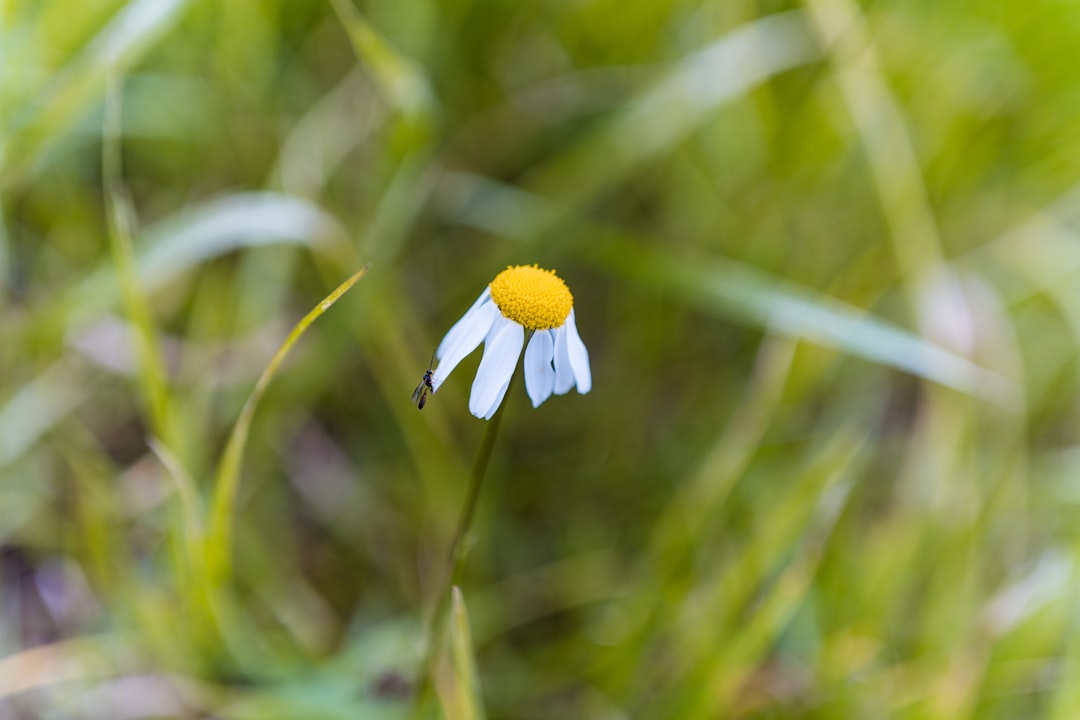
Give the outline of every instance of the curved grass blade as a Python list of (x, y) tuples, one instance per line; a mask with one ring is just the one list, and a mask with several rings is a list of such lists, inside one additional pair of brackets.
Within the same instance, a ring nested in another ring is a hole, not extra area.
[(230, 563), (231, 533), (235, 502), (238, 487), (243, 453), (256, 407), (284, 359), (308, 327), (359, 281), (370, 269), (369, 264), (356, 272), (313, 308), (292, 330), (258, 380), (244, 406), (228, 440), (219, 468), (211, 502), (209, 531), (206, 549), (210, 578), (215, 587), (228, 575)]
[(720, 311), (787, 336), (805, 339), (822, 346), (837, 349), (887, 367), (892, 367), (933, 382), (988, 401), (1010, 411), (1019, 407), (1020, 390), (1013, 381), (982, 367), (880, 317), (839, 300), (773, 276), (743, 263), (718, 257), (676, 258), (667, 253), (622, 242), (605, 255), (606, 266), (615, 267), (629, 276), (684, 297), (689, 302)]
[(147, 250), (138, 258), (141, 281), (152, 287), (160, 286), (184, 269), (239, 248), (298, 241), (343, 262), (349, 251), (346, 233), (336, 218), (306, 199), (274, 192), (253, 192), (233, 195), (214, 200), (192, 210), (182, 212), (169, 221), (148, 230), (145, 240)]
[[(250, 192), (227, 195), (184, 210), (147, 228), (140, 233), (135, 261), (139, 284), (144, 294), (160, 288), (184, 272), (221, 255), (247, 248), (284, 244), (305, 246), (342, 263), (349, 252), (346, 233), (336, 218), (304, 198), (273, 192)], [(102, 315), (120, 299), (114, 267), (106, 266), (89, 276), (57, 301), (58, 306), (43, 308), (43, 314), (54, 322), (58, 321), (70, 327)]]

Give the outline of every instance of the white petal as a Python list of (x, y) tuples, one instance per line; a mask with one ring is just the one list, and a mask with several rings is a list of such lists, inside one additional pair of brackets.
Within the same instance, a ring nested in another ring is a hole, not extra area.
[(500, 389), (495, 399), (490, 407), (482, 417), (486, 420), (490, 420), (492, 418), (499, 407), (508, 389), (510, 382), (509, 378)]
[[(485, 338), (495, 321), (501, 316), (496, 305), (488, 297), (487, 302), (482, 302), (470, 309), (462, 319), (451, 328), (437, 350), (437, 356), (440, 360), (432, 378), (433, 392), (438, 390), (442, 383), (462, 359), (473, 352)], [(482, 295), (481, 300), (485, 299)]]
[(553, 392), (555, 381), (555, 372), (552, 364), (554, 353), (554, 342), (548, 329), (535, 332), (526, 349), (524, 361), (525, 383), (528, 394), (535, 408), (544, 402)]
[(569, 357), (568, 348), (567, 328), (565, 322), (564, 325), (554, 330), (554, 357), (555, 379), (554, 392), (561, 395), (566, 393), (575, 385), (575, 379)]
[(570, 363), (576, 380), (577, 387), (579, 394), (586, 394), (591, 390), (592, 382), (588, 352), (577, 331), (573, 309), (571, 309), (566, 322), (568, 341), (568, 351)]
[(505, 318), (500, 314), (485, 343), (484, 353), (472, 387), (469, 405), (470, 411), (477, 417), (490, 418), (496, 408), (515, 369), (524, 343), (524, 331), (521, 325)]
[(436, 352), (437, 357), (442, 360), (450, 346), (458, 344), (462, 335), (466, 330), (469, 325), (470, 316), (474, 314), (486, 301), (490, 300), (490, 287), (487, 287), (459, 320), (445, 335)]

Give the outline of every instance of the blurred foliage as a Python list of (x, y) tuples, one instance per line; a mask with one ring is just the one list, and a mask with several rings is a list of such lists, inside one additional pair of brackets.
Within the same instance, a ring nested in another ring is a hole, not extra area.
[[(415, 0), (101, 0), (4, 0), (0, 14), (0, 720), (23, 718), (975, 718), (1080, 717), (1080, 533), (1078, 529), (1080, 273), (1080, 81), (1068, 60), (1080, 44), (1080, 11), (1073, 3), (810, 0), (786, 2)], [(467, 413), (467, 391), (480, 354), (468, 359), (420, 414), (407, 400), (443, 333), (506, 264), (554, 266), (573, 289), (579, 328), (591, 355), (595, 389), (531, 407), (519, 385), (509, 402), (438, 657), (423, 663), (424, 628), (438, 604), (446, 554), (484, 424)], [(243, 457), (219, 464), (246, 400), (283, 342), (293, 353), (269, 370), (238, 430)], [(366, 264), (372, 268), (333, 308), (319, 301)], [(289, 331), (314, 306), (304, 338)]]

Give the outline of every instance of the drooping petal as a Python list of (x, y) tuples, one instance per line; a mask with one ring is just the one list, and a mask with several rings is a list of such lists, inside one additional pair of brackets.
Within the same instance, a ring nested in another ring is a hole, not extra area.
[(524, 343), (524, 330), (521, 326), (505, 318), (500, 313), (485, 343), (484, 353), (473, 384), (470, 397), (469, 407), (472, 414), (478, 417), (490, 418), (497, 406), (496, 400), (499, 400), (515, 369)]
[(486, 302), (491, 299), (491, 287), (488, 285), (480, 295), (469, 307), (454, 326), (447, 330), (442, 342), (438, 344), (438, 355), (442, 356), (444, 347), (450, 343), (456, 342), (456, 337), (460, 328), (464, 326), (466, 319)]
[(552, 393), (555, 383), (555, 372), (552, 364), (554, 353), (554, 343), (549, 330), (540, 330), (535, 332), (526, 349), (524, 360), (525, 383), (528, 394), (535, 408), (544, 402)]
[(488, 334), (496, 320), (502, 317), (497, 307), (488, 297), (486, 301), (474, 306), (466, 314), (447, 334), (437, 350), (439, 364), (432, 377), (433, 392), (438, 390), (442, 383), (462, 359), (474, 351)]
[(565, 324), (567, 330), (568, 350), (569, 358), (576, 382), (579, 394), (586, 394), (591, 390), (592, 380), (588, 352), (577, 331), (573, 309), (571, 309)]
[(553, 331), (554, 337), (554, 360), (555, 376), (554, 393), (561, 395), (567, 393), (575, 384), (573, 369), (570, 362), (568, 348), (567, 328), (566, 323)]
[(483, 304), (491, 299), (489, 287), (485, 289), (477, 299), (450, 330), (446, 333), (439, 346), (436, 352), (437, 359), (442, 360), (450, 347), (459, 343), (462, 335), (466, 330), (469, 325), (470, 316), (476, 313)]
[(502, 402), (510, 384), (509, 378), (506, 383), (503, 384), (491, 405), (481, 418), (488, 420), (492, 418)]

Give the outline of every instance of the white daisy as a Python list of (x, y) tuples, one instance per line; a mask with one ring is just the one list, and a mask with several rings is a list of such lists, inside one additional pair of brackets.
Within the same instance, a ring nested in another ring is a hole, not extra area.
[(572, 295), (567, 286), (554, 272), (533, 266), (516, 266), (507, 268), (496, 277), (464, 315), (446, 334), (435, 353), (440, 363), (431, 378), (432, 393), (437, 390), (456, 366), (482, 342), (486, 347), (471, 391), (469, 409), (475, 416), (490, 420), (501, 404), (517, 364), (524, 342), (526, 329), (533, 333), (524, 354), (526, 390), (535, 408), (553, 394), (564, 394), (576, 385), (578, 392), (585, 395), (591, 388), (591, 375), (588, 353), (576, 329)]

